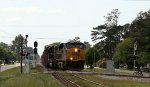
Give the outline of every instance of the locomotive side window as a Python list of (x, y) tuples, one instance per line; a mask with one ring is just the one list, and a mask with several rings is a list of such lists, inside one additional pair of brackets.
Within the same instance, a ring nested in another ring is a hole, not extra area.
[(78, 48), (85, 49), (85, 45), (82, 43), (67, 43), (66, 46), (68, 48), (76, 48), (74, 47)]

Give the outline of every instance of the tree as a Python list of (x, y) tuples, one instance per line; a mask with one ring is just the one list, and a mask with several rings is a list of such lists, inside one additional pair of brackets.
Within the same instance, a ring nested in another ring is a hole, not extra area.
[[(125, 24), (123, 27), (124, 34), (123, 36), (124, 40), (120, 43), (117, 46), (114, 56), (115, 59), (120, 60), (125, 63), (129, 65), (127, 66), (131, 66), (133, 64), (133, 58), (129, 57), (132, 56), (133, 56), (133, 47), (134, 41), (137, 41), (137, 57), (138, 57), (137, 61), (138, 65), (144, 65), (150, 62), (150, 58), (149, 60), (150, 54), (149, 56), (150, 52), (149, 53), (150, 49), (150, 10), (146, 12), (141, 11), (135, 19), (131, 24)], [(133, 67), (129, 67), (131, 68)]]
[(34, 49), (31, 47), (27, 47), (27, 52), (31, 54), (34, 54)]
[(25, 47), (24, 40), (25, 42), (25, 40), (21, 34), (19, 34), (19, 35), (15, 37), (15, 38), (12, 42), (12, 44), (11, 49), (15, 52), (17, 53), (18, 58), (17, 59), (19, 60), (21, 49), (20, 48), (22, 43), (23, 47)]
[(143, 65), (148, 63), (150, 62), (149, 58), (150, 54), (149, 56), (150, 50), (150, 10), (146, 12), (141, 11), (136, 18), (132, 23), (130, 29), (131, 27), (130, 31), (130, 35), (128, 36), (135, 39), (136, 38), (138, 45), (138, 55), (139, 57), (138, 62), (139, 64), (143, 64)]
[(85, 41), (84, 42), (85, 46), (86, 44), (86, 51), (91, 47), (90, 43)]
[(80, 42), (80, 37), (76, 37), (73, 39), (69, 39), (68, 42)]
[(7, 48), (1, 47), (0, 48), (0, 60), (1, 60), (5, 63), (3, 64), (7, 63), (6, 64), (12, 63), (11, 62), (16, 60), (17, 57), (15, 52), (14, 52)]
[(100, 58), (98, 53), (95, 49), (94, 51), (94, 48), (89, 48), (86, 53), (86, 61), (85, 59), (87, 66), (89, 65), (91, 69), (92, 67), (95, 61), (95, 64)]
[(62, 43), (60, 42), (55, 42), (50, 45), (58, 45)]
[(8, 44), (4, 43), (5, 42), (0, 42), (0, 47), (9, 49), (9, 48)]
[(16, 53), (10, 50), (7, 50), (5, 54), (5, 57), (4, 61), (5, 59), (5, 64), (9, 64), (15, 61), (16, 61), (17, 56)]
[(0, 60), (4, 60), (5, 55), (5, 51), (4, 48), (0, 47)]
[(116, 62), (120, 62), (119, 63), (128, 65), (128, 68), (131, 69), (133, 68), (133, 52), (134, 48), (133, 50), (134, 46), (133, 48), (133, 42), (131, 38), (128, 38), (124, 40), (117, 45), (115, 52), (113, 56), (113, 60)]
[(138, 60), (139, 63), (143, 65), (147, 65), (145, 64), (150, 63), (150, 52), (141, 52), (139, 56), (140, 56)]
[[(99, 41), (97, 45), (97, 46), (101, 46), (98, 48), (102, 48), (100, 49), (98, 50), (103, 50), (103, 54), (106, 54), (106, 57), (110, 59), (112, 59), (112, 56), (117, 43), (119, 43), (121, 38), (121, 32), (120, 32), (123, 27), (122, 26), (118, 26), (118, 20), (120, 12), (119, 13), (118, 9), (114, 9), (109, 13), (108, 12), (107, 16), (105, 16), (106, 21), (105, 22), (103, 25), (98, 26), (94, 28), (93, 27), (93, 31), (91, 31), (92, 41)], [(99, 44), (101, 45), (98, 45)]]

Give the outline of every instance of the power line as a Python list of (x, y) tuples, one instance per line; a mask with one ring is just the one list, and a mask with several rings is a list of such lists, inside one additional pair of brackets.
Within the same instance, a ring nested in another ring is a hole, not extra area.
[[(7, 34), (8, 36), (3, 36), (1, 35), (0, 38), (15, 38), (17, 35), (15, 35), (11, 33), (10, 32), (4, 31), (3, 29), (0, 29), (0, 31), (2, 31), (4, 33)], [(35, 37), (35, 38), (30, 38), (30, 39), (39, 39), (40, 40), (40, 39), (47, 39), (48, 40), (48, 39), (63, 39), (63, 40), (68, 40), (69, 38), (66, 39), (66, 38), (59, 38), (59, 37), (58, 38)], [(11, 37), (10, 37), (11, 34)], [(9, 36), (9, 37), (8, 37)]]
[(5, 31), (2, 29), (0, 29), (0, 31), (10, 36), (10, 35), (13, 36), (17, 36), (9, 32)]
[(16, 37), (12, 37), (0, 36), (0, 38), (14, 38)]
[(34, 39), (65, 39), (66, 41), (66, 38), (50, 38), (40, 37), (38, 38), (31, 38)]
[[(63, 39), (67, 40), (69, 39), (63, 38), (47, 38), (43, 37), (39, 37), (37, 38), (29, 38), (32, 39)], [(4, 36), (0, 36), (0, 38), (16, 38), (14, 37), (10, 37)]]

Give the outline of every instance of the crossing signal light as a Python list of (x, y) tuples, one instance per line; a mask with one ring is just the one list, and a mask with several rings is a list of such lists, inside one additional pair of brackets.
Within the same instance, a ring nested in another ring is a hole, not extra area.
[(34, 47), (37, 47), (38, 45), (37, 41), (34, 42)]
[(34, 54), (37, 54), (37, 48), (34, 48)]

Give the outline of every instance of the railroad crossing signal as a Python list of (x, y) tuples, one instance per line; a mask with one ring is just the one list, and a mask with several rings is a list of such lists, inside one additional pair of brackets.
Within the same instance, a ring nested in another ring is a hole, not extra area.
[(37, 47), (38, 45), (37, 41), (34, 42), (34, 47)]
[(38, 46), (38, 42), (36, 40), (34, 43), (34, 48), (35, 46), (34, 50), (34, 54), (37, 54), (37, 48), (36, 47)]
[(36, 66), (36, 59), (35, 61), (36, 57), (37, 51), (38, 42), (36, 40), (34, 43), (34, 48), (35, 46), (34, 50), (34, 54), (35, 54), (32, 62), (33, 66), (34, 69)]
[(34, 54), (37, 54), (37, 48), (34, 48)]

